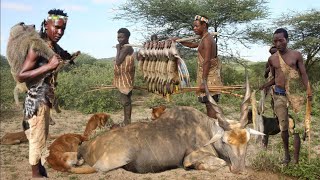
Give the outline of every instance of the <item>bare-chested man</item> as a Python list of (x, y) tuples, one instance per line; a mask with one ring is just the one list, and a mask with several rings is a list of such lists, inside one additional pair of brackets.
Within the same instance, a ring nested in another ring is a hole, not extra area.
[[(274, 92), (274, 111), (277, 117), (278, 117), (285, 154), (283, 161), (284, 164), (288, 164), (290, 161), (289, 146), (288, 119), (288, 100), (293, 108), (295, 106), (292, 98), (291, 97), (295, 94), (291, 93), (300, 86), (296, 83), (294, 88), (293, 86), (295, 82), (299, 82), (301, 77), (303, 85), (306, 91), (308, 84), (308, 78), (301, 53), (297, 51), (293, 50), (287, 48), (288, 38), (288, 34), (286, 30), (282, 28), (275, 30), (273, 37), (273, 42), (278, 51), (278, 52), (269, 57), (268, 61), (271, 71), (274, 76), (274, 78), (262, 86), (260, 89), (263, 89), (272, 85), (275, 85)], [(309, 90), (307, 96), (310, 100), (313, 94)], [(298, 158), (295, 157), (295, 163), (298, 163)], [(295, 153), (300, 151), (299, 149), (295, 149)], [(300, 85), (301, 88), (301, 82)]]
[[(221, 66), (220, 62), (217, 56), (217, 46), (215, 41), (213, 37), (209, 34), (208, 29), (209, 25), (208, 22), (209, 22), (208, 18), (204, 16), (196, 15), (194, 19), (193, 25), (193, 29), (196, 35), (200, 35), (201, 39), (199, 43), (195, 42), (181, 42), (182, 45), (192, 48), (198, 48), (198, 63), (197, 80), (197, 84), (199, 87), (201, 93), (198, 93), (200, 102), (205, 103), (207, 111), (207, 114), (209, 117), (216, 118), (216, 113), (212, 107), (210, 103), (203, 92), (205, 91), (204, 82), (206, 81), (208, 86), (221, 86), (222, 84), (221, 78), (220, 74)], [(216, 93), (213, 96), (214, 100), (218, 102), (220, 94)]]

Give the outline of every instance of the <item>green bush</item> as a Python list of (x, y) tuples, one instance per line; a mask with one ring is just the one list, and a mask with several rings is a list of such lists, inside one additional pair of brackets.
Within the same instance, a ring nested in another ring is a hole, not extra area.
[(6, 109), (11, 108), (14, 103), (13, 92), (15, 85), (16, 84), (11, 74), (9, 65), (4, 56), (1, 56), (0, 73), (0, 80), (1, 84), (0, 93), (0, 106), (1, 110), (5, 110)]
[[(280, 163), (282, 159), (283, 155), (282, 146), (282, 142), (280, 142), (275, 145), (273, 150), (263, 151), (259, 152), (258, 155), (251, 159), (252, 166), (255, 170), (264, 171), (268, 171), (277, 172), (286, 175), (296, 177), (300, 179), (304, 179), (315, 180), (320, 178), (320, 157), (311, 158), (309, 163), (307, 151), (306, 147), (302, 145), (301, 147), (299, 163), (298, 165), (291, 163), (289, 163), (287, 167)], [(293, 152), (292, 145), (289, 151)], [(290, 144), (292, 144), (292, 138), (290, 138)], [(316, 152), (312, 152), (313, 155)]]
[(222, 75), (222, 80), (224, 85), (234, 85), (243, 84), (244, 80), (245, 80), (244, 71), (241, 72), (236, 70), (235, 64), (223, 64), (222, 68), (221, 77)]
[(56, 95), (58, 95), (59, 103), (63, 108), (68, 109), (72, 109), (81, 111), (85, 113), (101, 112), (110, 111), (114, 111), (121, 108), (118, 99), (118, 90), (110, 90), (90, 91), (94, 87), (106, 85), (111, 85), (113, 76), (113, 63), (110, 61), (97, 61), (89, 64), (83, 63), (73, 67), (66, 72), (59, 73), (57, 91)]
[[(113, 111), (121, 109), (118, 97), (118, 90), (105, 90), (89, 92), (93, 86), (112, 85), (113, 75), (113, 62), (110, 58), (106, 60), (99, 60), (87, 54), (83, 53), (75, 61), (76, 64), (65, 67), (59, 74), (58, 79), (58, 85), (56, 93), (62, 108), (77, 110), (87, 113), (91, 113), (105, 111)], [(15, 85), (15, 83), (10, 73), (9, 66), (4, 56), (1, 56), (1, 109), (10, 108), (14, 102), (12, 91)], [(204, 105), (197, 102), (197, 97), (194, 93), (186, 93), (172, 96), (171, 102), (167, 103), (163, 97), (157, 96), (160, 100), (153, 98), (147, 102), (146, 106), (153, 106), (161, 103), (165, 103), (169, 106), (177, 105), (192, 106), (204, 111)], [(225, 63), (224, 61), (222, 68), (222, 78), (225, 85), (243, 84), (245, 79), (244, 74), (244, 68), (238, 64), (233, 62)], [(252, 90), (257, 89), (264, 82), (263, 73), (264, 75), (265, 62), (259, 62), (257, 63), (248, 63), (249, 67), (249, 73), (250, 83)], [(192, 86), (195, 86), (197, 71), (197, 60), (195, 56), (190, 56), (185, 59), (189, 72)], [(318, 81), (313, 83), (313, 115), (317, 116), (320, 115), (318, 102), (320, 98), (320, 86)], [(220, 104), (230, 107), (236, 104), (241, 104), (242, 99), (234, 96), (222, 94)], [(136, 65), (135, 86), (146, 86), (140, 71)], [(150, 94), (145, 91), (139, 90), (134, 90), (134, 96), (144, 96)], [(236, 91), (234, 92), (242, 95), (245, 91)], [(236, 108), (227, 110), (228, 111), (238, 110), (239, 105)], [(312, 69), (309, 73), (314, 74), (316, 70)], [(257, 93), (257, 100), (259, 97), (259, 93)], [(315, 78), (309, 78), (315, 81)]]

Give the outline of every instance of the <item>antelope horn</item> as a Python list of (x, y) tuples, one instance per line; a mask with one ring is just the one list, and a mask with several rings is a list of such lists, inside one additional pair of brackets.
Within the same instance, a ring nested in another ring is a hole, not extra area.
[(249, 128), (247, 128), (247, 130), (250, 134), (257, 135), (265, 135), (265, 134), (256, 130)]
[(210, 94), (208, 88), (206, 80), (203, 81), (205, 86), (206, 95), (213, 108), (216, 112), (216, 116), (218, 120), (219, 126), (223, 128), (226, 131), (231, 130), (229, 123), (227, 122), (225, 117), (223, 113), (223, 111), (217, 104)]
[(244, 99), (241, 105), (241, 112), (240, 119), (241, 127), (244, 128), (248, 121), (247, 117), (248, 115), (248, 105), (249, 107), (251, 93), (250, 92), (249, 80), (248, 75), (247, 69), (245, 66), (246, 83), (245, 81), (246, 90)]

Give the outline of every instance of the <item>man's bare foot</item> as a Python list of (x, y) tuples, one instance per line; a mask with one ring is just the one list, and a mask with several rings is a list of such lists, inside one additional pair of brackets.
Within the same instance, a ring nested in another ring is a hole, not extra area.
[(30, 166), (32, 167), (32, 178), (46, 178), (47, 176), (46, 170), (45, 169), (41, 164), (41, 162), (35, 165)]
[(291, 160), (290, 156), (285, 157), (282, 161), (281, 164), (288, 165)]

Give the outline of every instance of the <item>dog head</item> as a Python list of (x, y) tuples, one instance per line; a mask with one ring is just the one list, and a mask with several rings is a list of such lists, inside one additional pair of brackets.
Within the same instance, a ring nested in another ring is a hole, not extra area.
[(152, 110), (151, 119), (154, 120), (158, 119), (164, 112), (166, 108), (167, 107), (163, 105), (159, 105), (161, 106), (151, 107)]
[(110, 115), (105, 113), (96, 113), (90, 118), (86, 126), (85, 133), (84, 131), (84, 136), (88, 137), (98, 128), (102, 129), (103, 128), (107, 126), (111, 127), (114, 123), (113, 122), (110, 118)]
[(109, 120), (110, 116), (109, 114), (101, 113), (99, 115), (98, 113), (99, 121), (99, 127), (105, 127), (106, 125), (110, 125), (110, 124)]

